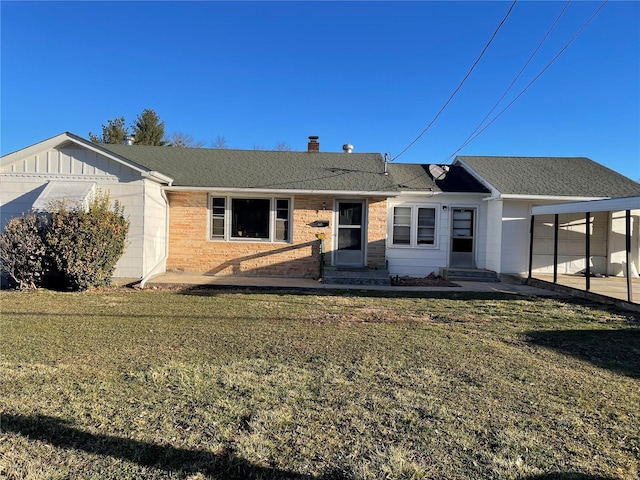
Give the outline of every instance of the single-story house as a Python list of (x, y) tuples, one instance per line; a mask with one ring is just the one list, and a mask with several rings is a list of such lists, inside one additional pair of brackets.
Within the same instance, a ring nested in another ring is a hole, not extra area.
[(389, 163), (378, 153), (352, 153), (348, 145), (340, 152), (321, 152), (317, 137), (310, 137), (307, 152), (184, 148), (97, 144), (67, 132), (0, 158), (0, 199), (1, 229), (9, 219), (31, 209), (46, 209), (51, 200), (64, 198), (83, 201), (96, 190), (108, 191), (125, 209), (131, 224), (126, 252), (116, 266), (116, 277), (145, 279), (168, 270), (210, 274), (317, 277), (322, 248), (325, 266), (388, 269), (390, 275), (424, 276), (447, 267), (487, 268), (500, 273), (527, 273), (530, 209), (534, 205), (640, 194), (639, 184), (588, 159), (489, 157), (457, 157), (451, 166)]

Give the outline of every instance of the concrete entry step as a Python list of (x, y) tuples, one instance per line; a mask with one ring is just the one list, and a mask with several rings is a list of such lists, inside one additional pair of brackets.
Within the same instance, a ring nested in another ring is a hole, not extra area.
[(495, 271), (481, 269), (459, 268), (440, 268), (440, 275), (445, 279), (452, 282), (459, 281), (497, 282), (501, 281)]
[(323, 284), (356, 285), (365, 285), (390, 286), (390, 278), (388, 270), (384, 269), (379, 269), (373, 270), (366, 268), (325, 267), (324, 271), (323, 280)]

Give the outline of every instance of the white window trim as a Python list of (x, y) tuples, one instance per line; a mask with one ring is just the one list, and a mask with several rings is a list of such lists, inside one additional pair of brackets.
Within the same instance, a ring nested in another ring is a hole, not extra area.
[[(387, 247), (394, 249), (418, 249), (433, 250), (439, 248), (440, 212), (442, 208), (442, 204), (424, 203), (390, 203), (388, 209), (388, 222)], [(411, 208), (410, 239), (409, 244), (393, 244), (394, 216), (395, 207), (406, 208)], [(434, 228), (434, 242), (432, 245), (426, 244), (418, 244), (417, 235), (418, 237), (418, 210), (422, 208), (432, 209), (435, 211)]]
[[(213, 242), (228, 242), (251, 243), (268, 243), (287, 244), (292, 243), (293, 235), (293, 198), (280, 195), (275, 196), (271, 195), (237, 195), (210, 193), (208, 197), (207, 210), (208, 219), (207, 226), (207, 240)], [(269, 220), (269, 238), (260, 239), (232, 237), (232, 199), (262, 199), (270, 201)], [(288, 238), (285, 240), (275, 240), (277, 214), (277, 200), (287, 200), (289, 204), (288, 220), (289, 226)], [(213, 222), (213, 198), (225, 198), (224, 233), (223, 238), (212, 238)]]

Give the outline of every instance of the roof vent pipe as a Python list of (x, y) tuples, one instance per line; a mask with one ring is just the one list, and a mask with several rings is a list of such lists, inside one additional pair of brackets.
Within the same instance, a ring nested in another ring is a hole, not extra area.
[(354, 148), (355, 147), (351, 144), (344, 144), (342, 148), (344, 153), (352, 153)]
[(320, 145), (318, 141), (319, 137), (317, 136), (309, 136), (308, 139), (309, 139), (308, 148), (308, 152), (319, 152), (319, 149)]
[(130, 146), (134, 144), (134, 137), (131, 135), (127, 134), (126, 136), (125, 134), (123, 141), (124, 145)]

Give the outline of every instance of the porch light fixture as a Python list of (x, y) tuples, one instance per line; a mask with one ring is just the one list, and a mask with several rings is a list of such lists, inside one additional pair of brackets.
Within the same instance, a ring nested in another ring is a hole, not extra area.
[(443, 211), (447, 211), (447, 205), (443, 205), (442, 208)]

